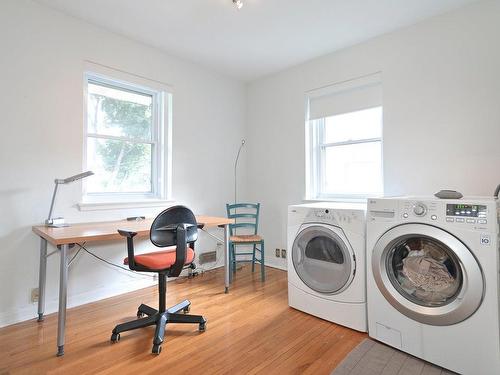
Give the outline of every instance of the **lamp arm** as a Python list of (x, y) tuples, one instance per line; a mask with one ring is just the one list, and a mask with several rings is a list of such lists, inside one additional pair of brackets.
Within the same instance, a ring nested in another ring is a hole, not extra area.
[(49, 223), (52, 218), (53, 208), (54, 208), (55, 200), (59, 183), (56, 181), (55, 180), (55, 185), (53, 193), (52, 199), (48, 216), (46, 223)]

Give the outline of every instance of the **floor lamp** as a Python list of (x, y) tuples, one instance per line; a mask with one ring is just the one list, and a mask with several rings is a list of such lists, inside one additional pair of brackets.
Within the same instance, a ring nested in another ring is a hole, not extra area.
[(236, 157), (234, 167), (234, 202), (236, 205), (237, 201), (237, 167), (240, 154), (240, 153), (242, 149), (245, 144), (245, 139), (241, 139), (241, 144), (238, 150), (237, 156)]

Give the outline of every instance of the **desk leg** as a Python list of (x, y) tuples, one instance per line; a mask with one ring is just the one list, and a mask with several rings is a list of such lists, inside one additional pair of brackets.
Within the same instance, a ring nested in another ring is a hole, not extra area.
[(47, 261), (47, 241), (41, 237), (40, 246), (40, 253), (39, 276), (39, 288), (38, 311), (38, 322), (44, 321), (45, 299), (46, 275)]
[(224, 225), (224, 271), (225, 289), (225, 293), (228, 293), (229, 289), (230, 278), (229, 251), (229, 237), (230, 239), (229, 230), (229, 225)]
[(60, 273), (59, 296), (58, 325), (57, 344), (58, 347), (57, 356), (61, 356), (64, 355), (65, 330), (66, 316), (67, 294), (68, 263), (67, 260), (69, 248), (69, 245), (65, 244), (60, 246)]

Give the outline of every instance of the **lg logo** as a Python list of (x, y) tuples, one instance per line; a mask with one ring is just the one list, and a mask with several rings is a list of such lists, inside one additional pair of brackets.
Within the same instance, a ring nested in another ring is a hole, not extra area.
[(490, 235), (486, 234), (481, 234), (480, 241), (481, 245), (490, 245), (491, 241)]

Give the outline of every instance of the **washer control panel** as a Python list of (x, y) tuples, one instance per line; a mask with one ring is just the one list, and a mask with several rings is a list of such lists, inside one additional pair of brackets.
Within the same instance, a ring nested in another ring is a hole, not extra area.
[(413, 207), (413, 211), (416, 216), (421, 216), (419, 217), (425, 216), (427, 212), (427, 208), (423, 203), (417, 202)]
[(336, 225), (339, 225), (343, 223), (364, 223), (365, 214), (362, 212), (347, 210), (330, 209), (326, 208), (327, 209), (311, 209), (306, 218), (306, 222), (318, 222)]
[(320, 210), (315, 210), (312, 215), (318, 218), (327, 220), (332, 219), (332, 216), (329, 209), (318, 209)]
[(461, 229), (466, 230), (484, 232), (500, 231), (500, 201), (487, 197), (475, 197), (478, 199), (439, 199), (428, 197), (385, 197), (368, 199), (367, 204), (367, 221), (379, 223), (392, 223), (396, 225), (404, 223), (424, 223), (440, 227)]
[(485, 228), (488, 223), (488, 206), (479, 204), (462, 204), (437, 201), (424, 202), (418, 201), (402, 201), (400, 205), (400, 218), (406, 221), (415, 220), (429, 222), (458, 223), (457, 224), (471, 225), (471, 229)]
[(437, 220), (438, 216), (438, 212), (437, 205), (433, 202), (409, 201), (404, 201), (401, 208), (402, 214), (402, 219), (419, 218), (429, 218), (432, 220)]

